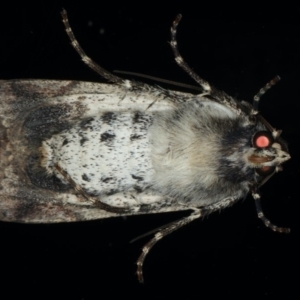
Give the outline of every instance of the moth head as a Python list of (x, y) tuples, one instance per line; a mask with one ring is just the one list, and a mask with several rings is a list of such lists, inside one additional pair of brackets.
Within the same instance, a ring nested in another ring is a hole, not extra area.
[(280, 137), (281, 131), (277, 131), (273, 128), (259, 115), (258, 117), (263, 124), (270, 130), (262, 130), (258, 131), (253, 135), (252, 140), (252, 146), (247, 156), (248, 161), (255, 169), (256, 173), (264, 178), (262, 181), (261, 185), (275, 173), (282, 170), (281, 164), (286, 161), (290, 159), (290, 156), (286, 144)]

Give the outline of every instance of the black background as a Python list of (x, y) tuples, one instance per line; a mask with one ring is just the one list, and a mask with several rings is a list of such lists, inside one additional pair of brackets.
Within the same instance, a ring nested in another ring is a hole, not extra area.
[[(297, 202), (299, 198), (299, 96), (300, 40), (297, 13), (292, 7), (289, 12), (262, 12), (257, 6), (253, 14), (244, 7), (240, 20), (224, 11), (203, 7), (199, 8), (189, 4), (157, 6), (141, 3), (137, 5), (83, 1), (53, 1), (37, 4), (5, 4), (1, 9), (0, 79), (20, 79), (24, 78), (95, 81), (104, 82), (99, 76), (83, 64), (69, 42), (61, 21), (60, 12), (63, 6), (68, 12), (70, 23), (79, 42), (88, 55), (109, 71), (118, 70), (132, 71), (193, 84), (192, 80), (177, 67), (168, 43), (170, 39), (169, 28), (177, 13), (182, 13), (183, 17), (178, 30), (178, 42), (182, 55), (199, 75), (236, 98), (251, 101), (254, 95), (262, 86), (277, 74), (283, 79), (263, 97), (260, 108), (265, 118), (275, 127), (283, 130), (283, 137), (288, 141), (292, 159), (284, 165), (284, 171), (276, 175), (261, 189), (263, 210), (276, 225), (292, 227), (289, 235), (271, 232), (257, 217), (254, 202), (250, 197), (230, 208), (193, 223), (167, 237), (153, 248), (146, 260), (144, 268), (145, 284), (138, 283), (135, 273), (135, 263), (143, 245), (150, 237), (130, 244), (131, 239), (159, 226), (181, 217), (187, 213), (137, 216), (68, 224), (42, 225), (29, 225), (0, 222), (0, 258), (1, 262), (0, 299), (105, 299), (109, 297), (172, 298), (176, 295), (183, 298), (223, 296), (265, 296), (276, 295), (288, 298), (295, 293), (299, 279), (299, 247), (296, 243), (299, 239)], [(160, 84), (167, 88), (176, 88)]]

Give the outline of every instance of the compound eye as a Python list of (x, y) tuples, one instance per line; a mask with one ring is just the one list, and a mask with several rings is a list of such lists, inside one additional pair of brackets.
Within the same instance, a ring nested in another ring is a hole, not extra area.
[(275, 172), (276, 168), (277, 167), (271, 166), (263, 166), (265, 167), (257, 168), (256, 169), (256, 173), (261, 176), (267, 176)]
[(271, 146), (274, 141), (274, 139), (271, 133), (267, 131), (260, 131), (256, 133), (253, 138), (253, 146), (259, 148), (267, 148)]

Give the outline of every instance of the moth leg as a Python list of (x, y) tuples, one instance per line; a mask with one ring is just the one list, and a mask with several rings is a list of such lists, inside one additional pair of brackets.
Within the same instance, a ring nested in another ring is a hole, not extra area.
[(258, 217), (260, 218), (267, 228), (268, 227), (275, 232), (288, 233), (290, 232), (290, 228), (287, 228), (279, 227), (271, 223), (269, 219), (265, 217), (264, 213), (263, 213), (260, 200), (261, 198), (258, 192), (253, 191), (252, 193), (253, 199), (254, 197), (257, 213)]
[(202, 215), (202, 211), (203, 210), (194, 208), (194, 212), (190, 215), (186, 217), (179, 220), (173, 222), (158, 231), (150, 241), (145, 244), (142, 250), (142, 252), (137, 261), (137, 274), (139, 282), (144, 282), (143, 273), (143, 264), (146, 257), (149, 252), (154, 245), (160, 240), (171, 233), (184, 226), (196, 219), (201, 217)]
[(216, 89), (212, 86), (206, 81), (197, 75), (189, 66), (184, 60), (180, 53), (178, 49), (176, 37), (177, 31), (177, 27), (182, 17), (180, 14), (179, 14), (174, 21), (171, 30), (171, 42), (170, 42), (175, 58), (175, 60), (180, 67), (193, 79), (201, 86), (204, 92), (201, 96), (208, 95), (212, 95), (212, 100), (222, 104), (232, 109), (239, 115), (244, 114), (236, 100), (229, 96), (225, 93)]
[(124, 213), (128, 212), (128, 209), (119, 207), (114, 207), (97, 200), (94, 199), (88, 195), (87, 194), (82, 188), (81, 186), (77, 184), (65, 170), (57, 163), (56, 162), (55, 167), (60, 174), (65, 178), (74, 189), (86, 199), (93, 204), (101, 209), (105, 210), (106, 211), (121, 214), (119, 213)]
[(131, 82), (130, 82), (119, 77), (114, 75), (111, 73), (107, 71), (96, 63), (89, 57), (86, 54), (76, 39), (72, 30), (70, 26), (66, 10), (63, 9), (61, 13), (62, 17), (62, 20), (64, 24), (67, 35), (68, 35), (72, 45), (77, 52), (80, 56), (83, 62), (100, 75), (109, 81), (113, 83), (124, 85), (124, 84), (131, 85)]
[(179, 14), (173, 22), (173, 24), (171, 28), (171, 40), (170, 44), (174, 54), (175, 58), (175, 60), (180, 67), (203, 88), (204, 92), (210, 94), (210, 93), (212, 89), (209, 83), (198, 76), (189, 66), (184, 60), (180, 53), (178, 49), (176, 36), (177, 32), (177, 27), (183, 15)]

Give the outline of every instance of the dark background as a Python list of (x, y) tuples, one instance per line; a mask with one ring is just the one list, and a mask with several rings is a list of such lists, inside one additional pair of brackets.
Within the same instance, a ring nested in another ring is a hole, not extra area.
[[(53, 1), (37, 4), (5, 4), (0, 13), (0, 79), (65, 79), (104, 82), (99, 76), (83, 64), (69, 42), (61, 21), (60, 12), (63, 6), (68, 12), (70, 23), (79, 42), (89, 56), (106, 69), (132, 71), (193, 84), (192, 80), (177, 67), (168, 43), (170, 39), (169, 28), (177, 13), (182, 13), (183, 17), (178, 30), (179, 47), (183, 56), (199, 75), (236, 98), (250, 101), (260, 88), (277, 74), (283, 79), (263, 97), (260, 108), (265, 118), (275, 127), (283, 130), (283, 136), (288, 142), (292, 159), (284, 165), (284, 171), (276, 175), (261, 189), (263, 209), (267, 217), (279, 226), (292, 227), (290, 235), (275, 233), (265, 227), (257, 217), (254, 202), (251, 197), (220, 213), (216, 213), (203, 220), (198, 220), (167, 237), (153, 248), (145, 262), (144, 268), (145, 284), (139, 284), (135, 272), (135, 262), (148, 237), (131, 244), (130, 240), (150, 230), (179, 218), (187, 213), (136, 216), (70, 224), (32, 225), (0, 223), (0, 258), (1, 262), (0, 299), (105, 299), (109, 297), (172, 298), (176, 295), (185, 299), (197, 297), (205, 299), (209, 296), (266, 296), (275, 295), (287, 298), (296, 293), (299, 282), (299, 246), (295, 244), (299, 239), (297, 202), (299, 198), (299, 108), (300, 28), (296, 8), (273, 13), (254, 8), (254, 14), (244, 7), (240, 19), (222, 10), (210, 9), (202, 6), (201, 10), (191, 4), (158, 6), (141, 3), (137, 5), (85, 1)], [(167, 88), (177, 88), (159, 84)]]

